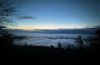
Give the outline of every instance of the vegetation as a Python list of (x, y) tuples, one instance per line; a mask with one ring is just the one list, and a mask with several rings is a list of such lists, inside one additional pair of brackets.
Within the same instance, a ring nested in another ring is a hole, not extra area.
[[(23, 59), (24, 61), (24, 58), (31, 59), (36, 61), (37, 60), (38, 62), (44, 60), (46, 61), (44, 62), (50, 62), (63, 63), (67, 63), (65, 62), (70, 63), (75, 63), (84, 62), (82, 61), (87, 62), (96, 60), (100, 58), (100, 52), (99, 54), (100, 48), (100, 36), (98, 36), (99, 33), (96, 32), (96, 36), (93, 38), (91, 39), (94, 41), (90, 41), (89, 45), (90, 44), (91, 45), (87, 48), (83, 48), (83, 46), (80, 46), (79, 42), (78, 45), (79, 43), (79, 47), (75, 48), (71, 48), (70, 44), (65, 50), (64, 48), (63, 50), (62, 45), (59, 41), (57, 48), (53, 47), (54, 46), (49, 47), (41, 46), (31, 46), (33, 45), (29, 46), (25, 45), (26, 46), (17, 46), (13, 45), (12, 47), (8, 46), (10, 47), (6, 49), (1, 49), (4, 50), (0, 52), (4, 54), (1, 56), (5, 56), (2, 58), (7, 57), (5, 58), (9, 57), (11, 58), (12, 56), (12, 59)], [(79, 40), (81, 39), (79, 36)], [(7, 42), (9, 42), (8, 40)]]
[(7, 27), (9, 24), (10, 26), (12, 22), (10, 21), (10, 17), (15, 14), (16, 11), (15, 8), (10, 4), (13, 3), (11, 0), (7, 1), (8, 0), (0, 0), (0, 47), (4, 47), (2, 48), (10, 46), (14, 43), (13, 40), (14, 42), (13, 36), (15, 35), (12, 35), (9, 31), (8, 29), (7, 31)]
[(84, 43), (83, 42), (81, 35), (80, 37), (79, 35), (77, 39), (76, 37), (76, 43), (78, 43), (79, 48), (82, 48)]
[[(100, 30), (97, 30), (96, 33), (95, 37), (90, 37), (89, 40), (90, 40), (89, 42), (90, 46), (87, 48), (83, 48), (83, 44), (84, 44), (81, 36), (78, 36), (77, 40), (76, 38), (77, 44), (80, 46), (76, 48), (74, 48), (72, 49), (69, 45), (68, 48), (64, 49), (62, 48), (62, 44), (60, 42), (57, 44), (57, 48), (53, 47), (54, 46), (49, 47), (41, 46), (26, 46), (28, 45), (22, 46), (17, 46), (13, 45), (15, 39), (18, 39), (19, 37), (14, 37), (6, 28), (8, 26), (5, 24), (9, 24), (8, 17), (9, 16), (11, 16), (15, 11), (13, 7), (9, 7), (7, 2), (4, 1), (6, 0), (0, 0), (0, 54), (1, 52), (0, 59), (2, 56), (4, 60), (5, 57), (5, 59), (9, 58), (7, 59), (11, 58), (9, 59), (15, 59), (19, 58), (17, 59), (24, 58), (22, 59), (27, 58), (32, 58), (32, 60), (34, 60), (38, 59), (38, 60), (39, 61), (45, 60), (45, 62), (47, 61), (51, 62), (55, 62), (60, 63), (61, 61), (63, 62), (67, 62), (71, 63), (75, 62), (77, 63), (81, 62), (85, 61), (84, 62), (89, 60), (93, 61), (97, 59), (99, 59), (100, 55), (99, 50), (100, 52)], [(24, 39), (24, 37), (20, 37), (20, 38), (20, 39)], [(39, 60), (39, 59), (43, 59), (41, 60)]]
[(0, 26), (6, 26), (11, 23), (12, 23), (9, 18), (11, 16), (15, 14), (16, 10), (11, 4), (14, 3), (10, 0), (9, 1), (5, 0), (0, 0)]
[(57, 48), (62, 48), (62, 44), (60, 42), (57, 44)]

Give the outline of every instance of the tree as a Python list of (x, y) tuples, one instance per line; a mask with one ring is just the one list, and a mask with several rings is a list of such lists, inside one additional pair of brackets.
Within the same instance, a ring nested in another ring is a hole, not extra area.
[(57, 44), (57, 48), (62, 48), (62, 44), (60, 42)]
[(7, 1), (9, 0), (0, 0), (0, 26), (5, 26), (9, 24), (10, 23), (11, 23), (10, 19), (8, 18), (11, 16), (14, 14), (15, 14), (16, 10), (13, 6), (11, 6), (12, 1), (11, 0)]
[(9, 0), (0, 0), (0, 47), (6, 46), (10, 46), (13, 42), (12, 33), (11, 35), (7, 29), (6, 29), (9, 24), (10, 26), (10, 23), (13, 23), (11, 22), (9, 17), (10, 17), (14, 14), (15, 14), (16, 11), (14, 7), (12, 6), (11, 5), (12, 1), (11, 0), (7, 1)]
[(84, 43), (81, 36), (78, 36), (78, 38), (76, 38), (76, 43), (78, 43), (79, 47), (79, 48), (83, 48), (83, 45)]
[(95, 32), (95, 36), (90, 38), (91, 40), (90, 42), (89, 40), (90, 46), (91, 48), (100, 49), (100, 30), (96, 30)]
[(95, 35), (96, 33), (96, 35), (100, 40), (100, 30), (98, 30), (100, 29), (96, 30)]

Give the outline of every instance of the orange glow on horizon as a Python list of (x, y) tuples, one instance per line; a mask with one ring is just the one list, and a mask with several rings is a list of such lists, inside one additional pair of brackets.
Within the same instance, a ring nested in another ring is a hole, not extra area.
[(29, 30), (42, 29), (73, 29), (77, 28), (81, 28), (83, 27), (79, 27), (69, 26), (71, 25), (67, 26), (69, 25), (63, 26), (51, 25), (45, 25), (41, 26), (28, 26), (20, 27), (16, 27), (16, 29)]

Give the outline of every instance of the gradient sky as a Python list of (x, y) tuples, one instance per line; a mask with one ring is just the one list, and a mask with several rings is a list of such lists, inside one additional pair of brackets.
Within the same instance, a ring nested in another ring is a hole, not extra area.
[(18, 14), (15, 18), (14, 16), (14, 21), (18, 24), (13, 28), (22, 29), (28, 30), (37, 29), (52, 29), (69, 28), (80, 28), (89, 27), (93, 26), (100, 25), (100, 0), (15, 0), (18, 2), (15, 4), (18, 10), (19, 16)]

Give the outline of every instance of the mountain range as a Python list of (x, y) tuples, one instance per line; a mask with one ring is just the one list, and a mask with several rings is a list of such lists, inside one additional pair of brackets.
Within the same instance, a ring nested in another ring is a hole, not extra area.
[(26, 32), (33, 33), (45, 33), (45, 34), (49, 33), (58, 34), (63, 33), (67, 34), (65, 33), (78, 34), (94, 34), (97, 29), (100, 29), (100, 28), (78, 28), (76, 29), (54, 29), (50, 30), (48, 29), (44, 29), (40, 30), (42, 29), (30, 30), (31, 31), (27, 30), (15, 29), (8, 29), (12, 32), (21, 33), (28, 33)]

